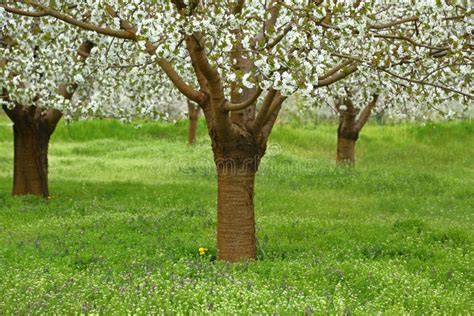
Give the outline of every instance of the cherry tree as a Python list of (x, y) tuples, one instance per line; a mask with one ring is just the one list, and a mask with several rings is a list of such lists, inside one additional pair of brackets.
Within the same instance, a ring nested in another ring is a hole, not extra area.
[[(372, 1), (292, 0), (224, 1), (186, 0), (157, 1), (115, 0), (84, 1), (8, 0), (0, 5), (5, 11), (2, 15), (6, 23), (12, 23), (16, 16), (32, 16), (57, 23), (64, 29), (55, 34), (68, 34), (82, 31), (115, 39), (113, 45), (105, 45), (105, 40), (93, 40), (99, 44), (90, 54), (105, 64), (117, 62), (109, 57), (112, 50), (122, 60), (158, 68), (166, 75), (178, 91), (202, 109), (211, 141), (218, 181), (217, 216), (217, 237), (218, 259), (228, 261), (256, 258), (255, 220), (253, 199), (255, 175), (266, 148), (267, 142), (282, 105), (288, 96), (298, 91), (306, 96), (317, 96), (327, 87), (349, 78), (356, 73), (361, 73), (426, 86), (472, 98), (472, 94), (441, 80), (448, 74), (441, 70), (430, 72), (441, 67), (439, 59), (448, 59), (450, 63), (466, 63), (472, 49), (470, 42), (472, 27), (468, 22), (470, 7), (462, 1)], [(133, 93), (145, 97), (144, 82), (138, 78), (142, 70), (132, 75), (137, 81), (124, 78), (130, 74), (113, 75), (114, 67), (100, 73), (120, 87), (122, 79), (137, 87)], [(376, 92), (380, 81), (360, 81), (359, 85)], [(464, 78), (464, 86), (468, 86), (468, 79)]]
[[(13, 195), (27, 195), (31, 194), (45, 197), (49, 197), (48, 178), (48, 148), (50, 138), (63, 114), (58, 108), (70, 101), (78, 85), (71, 76), (64, 71), (64, 64), (80, 66), (81, 62), (87, 58), (93, 46), (93, 42), (85, 41), (74, 49), (56, 51), (55, 40), (46, 39), (41, 41), (37, 41), (38, 37), (30, 37), (25, 35), (24, 30), (44, 36), (41, 23), (31, 20), (23, 20), (24, 23), (3, 25), (0, 31), (1, 39), (0, 48), (1, 58), (0, 76), (3, 80), (0, 84), (1, 103), (4, 111), (13, 123), (14, 151)], [(14, 29), (20, 25), (22, 29)]]
[[(373, 6), (381, 10), (376, 13), (387, 12), (386, 20), (396, 15), (398, 19), (382, 23), (361, 23), (355, 19), (347, 19), (344, 14), (334, 14), (337, 6), (327, 15), (322, 25), (325, 30), (325, 36), (321, 38), (319, 43), (325, 47), (333, 46), (332, 55), (345, 59), (348, 65), (356, 62), (365, 67), (364, 71), (357, 71), (345, 80), (323, 88), (313, 95), (307, 94), (314, 102), (330, 104), (339, 116), (336, 160), (339, 164), (353, 165), (355, 161), (355, 145), (361, 131), (373, 111), (384, 111), (402, 118), (427, 117), (426, 112), (440, 112), (445, 118), (450, 118), (472, 106), (471, 74), (472, 70), (472, 23), (469, 23), (469, 15), (472, 9), (464, 2), (423, 1), (413, 2), (411, 8), (407, 2), (395, 3), (380, 1)], [(353, 1), (353, 8), (368, 7), (360, 1)], [(332, 34), (349, 36), (334, 42)], [(453, 105), (453, 101), (464, 105)], [(334, 43), (340, 44), (335, 48)]]
[[(395, 121), (404, 121), (408, 120), (425, 121), (433, 119), (449, 119), (465, 117), (472, 106), (472, 98), (462, 94), (435, 87), (414, 84), (410, 82), (405, 82), (386, 74), (378, 74), (372, 78), (368, 73), (357, 72), (351, 77), (328, 88), (317, 96), (308, 101), (308, 103), (326, 104), (335, 112), (339, 119), (337, 134), (337, 143), (336, 160), (339, 165), (353, 166), (356, 160), (355, 147), (360, 133), (372, 114), (377, 113), (383, 113)], [(469, 91), (469, 81), (464, 79), (469, 77), (470, 68), (465, 64), (455, 64), (450, 67), (451, 74), (444, 79), (443, 83), (450, 82), (450, 87), (459, 87), (461, 91)], [(377, 83), (376, 88), (360, 85), (364, 80)]]
[[(136, 68), (141, 67), (143, 71), (147, 71), (146, 64), (128, 65), (108, 65), (116, 68), (111, 75), (118, 76), (122, 71), (127, 73), (126, 79), (122, 78), (120, 88), (114, 83), (115, 77), (97, 76), (100, 71), (108, 71), (106, 67), (99, 67), (101, 60), (97, 59), (89, 63), (87, 59), (96, 44), (75, 32), (64, 34), (62, 26), (54, 21), (43, 19), (33, 19), (20, 16), (1, 25), (0, 62), (0, 84), (1, 100), (4, 111), (14, 124), (14, 156), (13, 195), (34, 195), (48, 197), (48, 150), (49, 140), (62, 116), (68, 120), (95, 117), (117, 118), (123, 121), (129, 121), (133, 118), (138, 118), (173, 120), (182, 115), (183, 110), (177, 105), (184, 104), (182, 96), (160, 83), (164, 76), (149, 76), (152, 80), (142, 80), (141, 89), (154, 92), (155, 97), (140, 100), (135, 97)], [(101, 46), (114, 44), (110, 38), (94, 38)], [(138, 102), (139, 106), (130, 106), (130, 102)], [(140, 78), (147, 74), (140, 73)]]

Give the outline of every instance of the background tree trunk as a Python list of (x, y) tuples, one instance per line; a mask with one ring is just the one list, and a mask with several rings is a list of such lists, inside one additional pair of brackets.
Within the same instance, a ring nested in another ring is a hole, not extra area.
[(14, 144), (14, 165), (13, 186), (12, 195), (34, 195), (42, 197), (49, 197), (48, 180), (48, 149), (50, 137), (62, 115), (61, 112), (53, 109), (45, 110), (32, 106), (28, 107), (22, 106), (17, 104), (12, 110), (4, 106), (4, 110), (13, 122)]
[(32, 126), (23, 126), (15, 124), (13, 127), (14, 133), (14, 160), (13, 195), (33, 195), (45, 197), (49, 197), (48, 182), (48, 159), (47, 157), (49, 138), (48, 132), (43, 129)]
[(197, 128), (199, 113), (199, 106), (190, 101), (188, 101), (188, 111), (189, 123), (188, 138), (188, 142), (189, 146), (194, 144), (196, 140)]
[[(372, 99), (362, 110), (357, 119), (356, 118), (359, 112), (359, 110), (355, 108), (350, 98), (346, 97), (338, 100), (336, 104), (336, 108), (339, 113), (340, 121), (337, 134), (338, 138), (337, 143), (337, 151), (336, 160), (338, 165), (355, 166), (355, 148), (360, 132), (365, 125), (369, 118), (372, 110), (376, 105), (379, 96), (375, 94)], [(343, 104), (346, 108), (341, 108)]]
[(217, 227), (217, 237), (218, 259), (230, 262), (252, 259), (256, 259), (256, 247), (255, 224), (254, 206), (253, 202), (255, 173), (251, 172), (230, 172), (218, 171), (218, 204)]
[(356, 140), (348, 139), (340, 135), (338, 135), (337, 146), (337, 155), (336, 160), (338, 164), (339, 165), (343, 165), (354, 166), (355, 162), (355, 150)]
[(356, 142), (358, 138), (359, 132), (356, 127), (356, 117), (357, 113), (352, 104), (350, 105), (346, 102), (348, 108), (345, 110), (340, 110), (340, 121), (337, 134), (337, 150), (336, 161), (338, 165), (354, 166), (355, 162), (355, 148)]

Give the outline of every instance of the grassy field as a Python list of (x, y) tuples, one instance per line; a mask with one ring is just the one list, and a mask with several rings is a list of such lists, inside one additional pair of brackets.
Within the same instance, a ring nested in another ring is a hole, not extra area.
[[(21, 313), (112, 313), (187, 312), (308, 314), (429, 313), (473, 315), (474, 311), (474, 236), (474, 124), (467, 122), (427, 125), (369, 126), (362, 132), (357, 149), (358, 162), (355, 170), (336, 168), (334, 164), (336, 127), (328, 124), (315, 127), (278, 126), (271, 138), (268, 154), (263, 160), (257, 180), (255, 197), (258, 241), (258, 262), (230, 265), (215, 262), (216, 186), (209, 141), (201, 124), (198, 144), (192, 148), (186, 146), (186, 124), (160, 124), (126, 125), (105, 121), (82, 122), (58, 127), (50, 145), (50, 200), (10, 197), (12, 162), (11, 128), (5, 118), (0, 118), (0, 314)], [(200, 258), (197, 250), (201, 246), (209, 248), (209, 255)]]

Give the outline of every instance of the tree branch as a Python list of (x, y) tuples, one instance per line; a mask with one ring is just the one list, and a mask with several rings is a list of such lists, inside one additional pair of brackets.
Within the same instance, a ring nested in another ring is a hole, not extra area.
[(43, 118), (46, 120), (50, 134), (51, 132), (52, 134), (57, 124), (64, 114), (59, 110), (51, 108), (50, 108), (43, 112)]
[(419, 43), (410, 38), (406, 36), (390, 34), (377, 34), (373, 36), (377, 38), (393, 39), (406, 41), (410, 43), (415, 46), (422, 47), (435, 50), (442, 51), (449, 50), (450, 48), (446, 46), (444, 47), (438, 47)]
[(406, 23), (419, 21), (419, 18), (415, 16), (411, 16), (411, 17), (404, 18), (386, 23), (369, 25), (369, 28), (374, 29), (383, 29), (388, 28)]
[(188, 98), (193, 101), (199, 104), (202, 104), (206, 98), (206, 95), (203, 93), (194, 89), (185, 82), (180, 75), (176, 72), (171, 64), (164, 58), (160, 58), (157, 62), (158, 64), (179, 91)]
[(12, 122), (15, 122), (18, 114), (19, 112), (19, 106), (16, 102), (14, 107), (11, 109), (8, 108), (7, 105), (3, 104), (2, 107), (7, 116), (9, 117)]
[(283, 29), (282, 33), (280, 34), (276, 37), (269, 43), (267, 45), (267, 49), (271, 49), (277, 45), (289, 32), (293, 27), (293, 25), (290, 21), (287, 26)]
[(259, 132), (263, 125), (264, 125), (266, 116), (277, 93), (276, 89), (271, 88), (267, 93), (264, 99), (261, 107), (253, 124), (253, 129), (255, 133)]
[(460, 94), (473, 100), (474, 96), (474, 95), (458, 90), (444, 86), (443, 86), (422, 80), (413, 79), (404, 77), (383, 68), (378, 67), (376, 68), (398, 79), (418, 84), (430, 86), (441, 89), (447, 91), (453, 92), (459, 94)]
[(357, 71), (358, 67), (357, 65), (351, 65), (339, 72), (322, 80), (318, 80), (318, 84), (317, 87), (322, 87), (330, 85), (336, 82), (345, 78), (356, 71)]
[(220, 137), (224, 139), (230, 139), (236, 134), (228, 114), (224, 107), (226, 102), (224, 92), (223, 83), (219, 73), (210, 63), (204, 47), (200, 42), (203, 38), (200, 33), (196, 33), (188, 37), (189, 42), (190, 41), (188, 50), (197, 69), (207, 81), (207, 87), (210, 97), (210, 104), (212, 109), (213, 123)]
[(280, 12), (281, 6), (281, 5), (278, 0), (271, 0), (269, 7), (266, 11), (270, 14), (268, 19), (264, 22), (263, 29), (260, 33), (257, 34), (253, 40), (251, 47), (255, 48), (259, 42), (266, 38), (266, 34), (270, 28), (274, 26), (276, 23)]
[(324, 74), (322, 76), (318, 77), (318, 80), (323, 80), (333, 75), (340, 70), (347, 66), (353, 62), (352, 60), (347, 60), (329, 70)]
[(237, 0), (234, 8), (234, 14), (241, 14), (245, 3), (245, 0)]
[(206, 53), (205, 52), (204, 47), (200, 44), (196, 38), (201, 38), (201, 36), (191, 36), (190, 38), (194, 43), (191, 48), (190, 54), (193, 54), (193, 59), (195, 60), (197, 68), (199, 69), (206, 80), (212, 97), (219, 98), (219, 101), (223, 106), (225, 98), (223, 92), (222, 81), (218, 71), (210, 64)]
[(375, 94), (372, 99), (365, 107), (362, 111), (357, 120), (355, 127), (357, 131), (360, 131), (369, 119), (371, 112), (376, 105), (379, 95)]
[(254, 104), (255, 102), (261, 94), (263, 90), (259, 87), (258, 87), (251, 97), (245, 101), (243, 102), (238, 103), (234, 103), (226, 102), (225, 105), (225, 110), (230, 111), (237, 111), (242, 110)]
[(264, 125), (261, 129), (261, 139), (265, 144), (277, 119), (280, 110), (283, 103), (286, 99), (286, 97), (284, 97), (280, 94), (278, 92), (278, 94), (274, 99), (271, 106), (269, 111), (266, 116)]
[(47, 15), (49, 14), (44, 11), (32, 12), (26, 11), (19, 9), (11, 7), (8, 7), (8, 6), (4, 4), (0, 4), (0, 8), (4, 8), (6, 12), (7, 12), (19, 15), (31, 17), (40, 17), (49, 16)]
[[(136, 40), (136, 35), (128, 31), (122, 30), (115, 30), (110, 28), (102, 27), (93, 24), (78, 20), (72, 17), (55, 10), (31, 0), (21, 0), (20, 2), (34, 7), (41, 10), (42, 14), (41, 16), (50, 16), (63, 21), (67, 23), (78, 27), (85, 30), (93, 31), (100, 34), (121, 38), (125, 39)], [(4, 7), (6, 11), (15, 14), (22, 14), (18, 12), (17, 13), (10, 11), (13, 10), (5, 5), (0, 5), (2, 7)]]
[(278, 92), (274, 98), (266, 115), (264, 121), (263, 119), (263, 124), (265, 125), (269, 122), (273, 115), (279, 111), (282, 104), (286, 98), (287, 97), (282, 96), (280, 92)]

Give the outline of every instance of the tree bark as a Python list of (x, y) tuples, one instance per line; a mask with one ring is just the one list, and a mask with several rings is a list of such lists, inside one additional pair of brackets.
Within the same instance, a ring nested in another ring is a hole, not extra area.
[(50, 138), (61, 116), (61, 112), (52, 109), (48, 110), (42, 110), (34, 106), (26, 107), (17, 104), (13, 110), (4, 107), (5, 111), (14, 124), (13, 128), (14, 138), (14, 165), (13, 186), (12, 195), (16, 196), (27, 195), (33, 195), (47, 198), (49, 196), (48, 179), (48, 148)]
[(337, 134), (337, 150), (336, 161), (338, 165), (353, 166), (355, 165), (355, 148), (356, 142), (358, 138), (359, 132), (356, 126), (356, 118), (357, 112), (354, 108), (351, 102), (346, 99), (344, 103), (348, 109), (343, 110), (339, 110), (340, 114), (340, 121)]
[(217, 226), (217, 237), (218, 259), (223, 261), (234, 262), (256, 259), (256, 247), (255, 224), (254, 205), (253, 201), (254, 195), (254, 181), (260, 160), (264, 153), (264, 148), (260, 147), (252, 138), (243, 138), (226, 143), (214, 142), (213, 147), (218, 179)]
[(194, 144), (196, 140), (197, 128), (199, 113), (199, 106), (195, 104), (190, 101), (188, 101), (188, 111), (189, 123), (188, 138), (188, 142), (189, 146)]
[(13, 195), (33, 195), (45, 197), (49, 197), (48, 182), (48, 161), (47, 154), (48, 150), (49, 136), (46, 131), (32, 127), (21, 127), (14, 124), (14, 162)]
[(355, 165), (355, 150), (356, 140), (352, 139), (345, 138), (344, 136), (340, 135), (338, 135), (337, 146), (337, 155), (336, 160), (338, 165), (342, 165), (353, 166)]
[(218, 171), (218, 203), (217, 226), (217, 237), (218, 259), (230, 262), (234, 262), (246, 260), (256, 260), (256, 247), (255, 224), (254, 206), (253, 202), (255, 173), (251, 172), (226, 172)]

